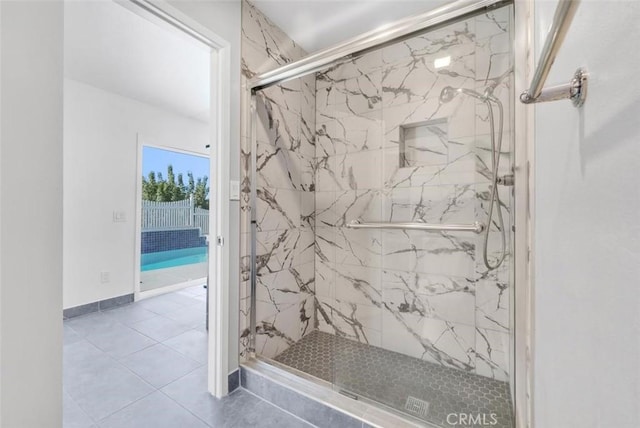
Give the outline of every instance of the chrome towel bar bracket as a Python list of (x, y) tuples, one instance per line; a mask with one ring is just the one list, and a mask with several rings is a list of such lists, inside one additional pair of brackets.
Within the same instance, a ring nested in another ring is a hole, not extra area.
[(435, 231), (460, 231), (473, 232), (479, 235), (484, 229), (484, 225), (478, 222), (475, 222), (471, 224), (433, 224), (417, 222), (409, 223), (377, 222), (371, 222), (363, 223), (358, 220), (354, 220), (346, 225), (346, 227), (354, 229), (395, 229), (412, 230)]
[(581, 107), (586, 100), (587, 92), (588, 73), (582, 68), (577, 69), (571, 81), (565, 84), (543, 88), (549, 73), (570, 26), (581, 0), (559, 0), (556, 10), (541, 53), (539, 63), (535, 71), (530, 87), (520, 95), (520, 102), (527, 104), (565, 99), (570, 99), (575, 107)]
[(575, 107), (580, 107), (584, 104), (587, 94), (588, 73), (582, 68), (578, 68), (570, 82), (560, 85), (544, 88), (537, 97), (533, 97), (528, 90), (523, 92), (520, 96), (520, 101), (525, 104), (530, 104), (540, 102), (545, 102), (566, 99), (570, 99)]

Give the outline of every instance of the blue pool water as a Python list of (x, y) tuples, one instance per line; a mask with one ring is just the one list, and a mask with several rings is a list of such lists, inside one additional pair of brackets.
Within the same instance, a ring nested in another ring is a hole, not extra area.
[(193, 248), (189, 248), (149, 253), (141, 255), (141, 271), (146, 271), (181, 266), (191, 264), (202, 263), (207, 261), (207, 247), (197, 247)]

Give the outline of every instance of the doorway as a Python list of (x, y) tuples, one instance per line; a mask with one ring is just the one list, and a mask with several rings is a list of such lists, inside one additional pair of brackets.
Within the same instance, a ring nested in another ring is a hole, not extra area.
[(136, 259), (139, 263), (136, 268), (139, 275), (139, 298), (149, 297), (189, 287), (207, 285), (210, 232), (209, 216), (210, 206), (209, 192), (210, 188), (209, 172), (210, 168), (209, 158), (201, 154), (174, 149), (143, 144), (139, 151), (140, 182), (138, 188), (139, 217), (137, 223), (138, 230), (136, 234), (140, 243)]
[[(78, 382), (65, 385), (65, 396), (96, 421), (110, 412), (122, 410), (140, 396), (124, 392), (137, 390), (129, 384), (131, 369), (156, 388), (166, 384), (167, 378), (152, 382), (151, 375), (142, 372), (168, 355), (183, 360), (184, 371), (196, 367), (207, 376), (207, 390), (218, 398), (227, 393), (227, 302), (228, 250), (220, 245), (207, 246), (210, 236), (223, 243), (228, 234), (228, 149), (223, 142), (229, 142), (229, 44), (170, 5), (151, 5), (143, 1), (68, 3), (65, 12), (65, 137), (65, 280), (65, 307), (95, 307), (95, 313), (86, 314), (84, 322), (70, 320), (64, 324), (75, 352), (65, 349), (65, 380), (73, 378)], [(139, 290), (139, 281), (142, 265), (145, 272), (176, 261), (141, 259), (141, 212), (141, 170), (136, 161), (143, 137), (147, 136), (148, 145), (171, 149), (171, 153), (194, 156), (207, 161), (204, 171), (194, 177), (194, 193), (190, 196), (191, 226), (198, 229), (197, 246), (183, 248), (197, 253), (199, 271), (189, 275), (185, 281), (157, 285), (154, 289)], [(178, 291), (171, 304), (144, 298), (177, 286), (186, 287), (194, 280), (200, 285)], [(101, 395), (86, 392), (108, 386), (119, 399), (107, 410), (100, 406)], [(196, 203), (197, 180), (206, 176), (209, 196), (203, 195), (209, 209)], [(193, 327), (188, 321), (190, 306), (200, 307), (203, 320)], [(194, 80), (188, 76), (197, 67), (191, 67), (187, 55), (197, 56), (200, 73)], [(174, 52), (179, 57), (159, 59), (163, 64), (142, 61), (168, 52)], [(203, 338), (202, 349), (189, 355), (188, 347)], [(92, 361), (108, 362), (109, 376), (105, 377), (104, 367), (94, 367)], [(210, 308), (217, 314), (205, 325), (204, 312)], [(200, 292), (207, 281), (212, 295), (207, 300)], [(118, 22), (100, 23), (110, 15)], [(134, 369), (136, 359), (149, 361)], [(104, 64), (110, 58), (115, 65), (109, 69)], [(141, 304), (126, 305), (135, 298)], [(181, 337), (186, 349), (178, 349)], [(96, 370), (78, 373), (90, 366)], [(142, 26), (153, 34), (142, 34)], [(174, 84), (167, 84), (167, 78), (174, 78)], [(104, 301), (119, 308), (103, 306)], [(216, 155), (208, 160), (209, 150)], [(68, 368), (75, 368), (76, 377)]]

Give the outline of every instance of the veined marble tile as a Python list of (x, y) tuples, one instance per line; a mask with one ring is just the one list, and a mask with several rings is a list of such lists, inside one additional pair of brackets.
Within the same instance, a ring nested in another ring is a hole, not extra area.
[(359, 75), (353, 78), (335, 81), (331, 86), (323, 87), (318, 88), (316, 92), (316, 100), (317, 122), (319, 123), (335, 118), (340, 118), (348, 116), (358, 115), (379, 110), (382, 106), (381, 71), (375, 71), (368, 74)]
[(335, 196), (336, 192), (332, 191), (318, 191), (314, 193), (315, 199), (316, 221), (316, 225), (320, 227), (334, 227), (337, 223), (338, 216), (337, 215), (337, 201)]
[(315, 84), (316, 80), (314, 75), (310, 75), (300, 78), (301, 84), (300, 127), (299, 135), (300, 137), (300, 153), (311, 158), (315, 157), (316, 145), (316, 102), (315, 98), (316, 90)]
[(300, 210), (300, 219), (302, 227), (307, 227), (314, 228), (315, 226), (316, 211), (315, 204), (315, 192), (310, 192), (304, 191), (299, 193), (301, 197)]
[(335, 203), (334, 208), (336, 215), (336, 220), (335, 224), (338, 226), (344, 226), (356, 220), (367, 222), (377, 222), (382, 221), (382, 210), (383, 198), (382, 191), (378, 190), (369, 189), (367, 190), (351, 190), (335, 192)]
[(500, 80), (513, 68), (513, 55), (511, 51), (511, 36), (507, 33), (496, 35), (483, 39), (477, 41), (476, 53), (475, 57), (476, 77), (476, 81), (489, 85), (495, 80)]
[(475, 19), (475, 25), (476, 35), (478, 39), (482, 39), (488, 37), (500, 34), (505, 34), (509, 32), (510, 16), (513, 12), (511, 6), (507, 6), (476, 16)]
[(480, 280), (476, 286), (476, 326), (483, 329), (500, 331), (508, 333), (510, 325), (509, 313), (510, 299), (510, 292), (508, 282), (488, 280)]
[[(506, 249), (506, 255), (503, 263), (497, 268), (489, 270), (484, 263), (484, 244), (483, 246), (484, 236), (478, 237), (476, 251), (476, 260), (475, 275), (477, 280), (488, 280), (496, 282), (510, 283), (512, 274), (511, 270), (513, 261), (512, 256), (510, 239), (510, 234), (507, 234)], [(501, 234), (498, 232), (491, 232), (489, 236), (488, 255), (488, 259), (492, 266), (496, 265), (501, 255)]]
[(441, 103), (438, 93), (434, 98), (429, 98), (424, 101), (408, 104), (404, 104), (384, 109), (383, 115), (385, 134), (384, 147), (394, 147), (399, 145), (401, 139), (400, 134), (402, 126), (413, 126), (425, 123), (446, 121), (446, 135), (449, 140), (454, 140), (475, 135), (475, 110), (476, 106), (475, 99), (464, 94), (459, 95), (448, 103)]
[(380, 150), (370, 150), (356, 153), (352, 153), (335, 156), (334, 166), (335, 170), (336, 186), (335, 190), (380, 189), (382, 185), (382, 177), (380, 173), (382, 166), (382, 160), (383, 152)]
[(325, 156), (321, 157), (317, 157), (315, 167), (315, 188), (317, 192), (334, 192), (338, 186), (339, 177), (336, 171), (336, 162), (337, 160), (335, 156)]
[[(504, 113), (502, 125), (503, 133), (508, 133), (512, 128), (512, 123), (509, 113), (511, 109), (511, 98), (514, 96), (513, 91), (513, 85), (512, 78), (500, 81), (493, 91), (492, 95), (502, 103)], [(483, 102), (478, 102), (475, 109), (476, 113), (475, 123), (477, 135), (491, 135), (491, 118), (487, 104)], [(497, 134), (500, 127), (500, 123), (499, 108), (495, 103), (491, 103), (494, 120), (494, 133)], [(487, 87), (484, 86), (477, 88), (477, 92), (483, 93)]]
[(328, 301), (335, 298), (335, 290), (336, 272), (334, 268), (335, 264), (331, 261), (329, 261), (322, 257), (316, 255), (315, 262), (315, 293), (316, 297), (323, 298)]
[(380, 307), (365, 305), (318, 297), (316, 300), (316, 316), (318, 320), (320, 330), (326, 332), (361, 342), (377, 346), (381, 346), (381, 335), (380, 331), (382, 320), (382, 310)]
[[(300, 94), (298, 90), (297, 95), (289, 97), (297, 99), (297, 110), (292, 111), (277, 104), (265, 93), (260, 93), (256, 101), (256, 140), (260, 143), (270, 144), (283, 149), (293, 151), (298, 150), (300, 145), (299, 130), (300, 132), (299, 104)], [(279, 87), (271, 87), (264, 91), (270, 91)]]
[(242, 5), (242, 49), (243, 69), (248, 77), (273, 69), (304, 56), (304, 51), (299, 47), (281, 30), (251, 4), (245, 1)]
[(427, 318), (418, 315), (396, 312), (387, 307), (383, 314), (382, 341), (382, 347), (390, 350), (438, 364), (466, 371), (472, 371), (475, 366), (475, 331), (473, 327), (440, 320)]
[(344, 227), (335, 229), (335, 262), (338, 264), (346, 264), (373, 267), (381, 267), (382, 263), (382, 231), (374, 229), (351, 229)]
[(285, 311), (313, 295), (314, 283), (315, 277), (314, 272), (313, 263), (306, 263), (306, 264), (273, 273), (257, 276), (256, 289), (256, 299), (258, 311), (258, 319), (264, 319), (276, 313)]
[(314, 260), (314, 246), (313, 231), (306, 229), (299, 228), (297, 229), (291, 229), (261, 232), (257, 233), (256, 243), (257, 259), (257, 272), (259, 276), (295, 267)]
[[(477, 153), (487, 150), (475, 148), (476, 140), (473, 136), (469, 138), (461, 138), (455, 142), (449, 141), (450, 162), (445, 165), (431, 165), (415, 167), (399, 167), (399, 148), (391, 148), (383, 150), (383, 165), (384, 189), (390, 189), (404, 187), (412, 187), (446, 185), (462, 185), (489, 181), (485, 174), (488, 170), (484, 164), (477, 165), (482, 158), (478, 159)], [(490, 163), (490, 156), (482, 154)], [(481, 171), (481, 175), (476, 172), (477, 167)]]
[(337, 119), (331, 119), (317, 124), (317, 137), (316, 154), (318, 157), (349, 153), (359, 152), (363, 150), (376, 150), (382, 148), (382, 112), (379, 110), (372, 113), (368, 113), (356, 116), (348, 116)]
[[(476, 199), (475, 216), (477, 221), (487, 226), (490, 205), (491, 191), (491, 184), (486, 183), (476, 185)], [(511, 228), (511, 223), (510, 192), (511, 188), (506, 188), (502, 186), (498, 185), (498, 193), (500, 197), (500, 207), (505, 229), (509, 235)], [(495, 244), (499, 243), (498, 239), (500, 232), (498, 217), (498, 203), (494, 203), (494, 210), (491, 224), (489, 225), (491, 234), (496, 236), (490, 236), (490, 249), (498, 248)]]
[(262, 356), (270, 358), (274, 357), (282, 352), (301, 338), (313, 329), (314, 303), (314, 298), (309, 298), (286, 310), (264, 318), (259, 317), (257, 322), (256, 347), (256, 353)]
[(338, 245), (336, 237), (336, 228), (330, 227), (316, 226), (315, 231), (315, 255), (316, 263), (319, 258), (329, 264), (335, 263), (336, 257), (336, 253), (338, 250)]
[[(398, 62), (390, 66), (385, 67), (382, 83), (383, 97), (383, 104), (384, 108), (428, 99), (439, 96), (444, 87), (449, 86), (456, 88), (466, 87), (473, 88), (476, 78), (475, 68), (476, 62), (475, 54), (476, 50), (475, 41), (462, 44), (453, 45), (434, 54), (428, 54), (410, 58), (403, 62)], [(451, 61), (449, 65), (437, 68), (437, 62), (447, 58)]]
[(300, 189), (304, 191), (311, 192), (315, 190), (316, 174), (316, 163), (315, 158), (299, 154), (295, 154), (295, 158), (296, 157), (300, 166)]
[(382, 60), (385, 65), (391, 65), (409, 59), (418, 59), (424, 55), (436, 55), (440, 53), (444, 53), (453, 46), (462, 45), (475, 41), (475, 20), (470, 19), (448, 25), (444, 28), (426, 33), (389, 46), (382, 49)]
[(404, 188), (395, 188), (386, 194), (383, 212), (384, 221), (399, 222), (421, 222), (438, 224), (449, 223), (471, 223), (475, 220), (476, 194), (474, 185), (469, 184), (465, 185), (447, 185)]
[(257, 173), (257, 186), (261, 187), (280, 188), (293, 190), (296, 189), (301, 189), (301, 172), (302, 168), (301, 161), (301, 156), (294, 152), (277, 147), (270, 144), (258, 143), (257, 146), (256, 165)]
[(381, 269), (361, 266), (335, 264), (332, 268), (335, 273), (335, 298), (339, 301), (379, 307), (382, 302)]
[(383, 297), (385, 304), (396, 312), (412, 314), (430, 318), (436, 318), (446, 321), (451, 321), (471, 326), (475, 326), (475, 307), (476, 299), (475, 294), (476, 286), (474, 280), (469, 278), (427, 274), (384, 269), (382, 273)]
[(480, 375), (503, 381), (509, 381), (509, 359), (510, 339), (508, 333), (476, 328), (476, 343), (475, 347), (476, 355), (476, 373)]
[(382, 66), (382, 50), (376, 50), (375, 51), (353, 58), (348, 59), (340, 63), (330, 67), (317, 73), (317, 88), (323, 88), (333, 86), (338, 82), (348, 80), (360, 76), (369, 74)]
[(382, 231), (383, 247), (383, 254), (382, 261), (384, 269), (391, 269), (438, 274), (472, 277), (475, 270), (475, 256), (476, 238), (465, 232), (452, 232), (448, 234), (440, 232), (408, 231)]
[(301, 195), (303, 192), (297, 190), (279, 189), (261, 187), (257, 189), (256, 210), (257, 230), (262, 231), (290, 229), (301, 226)]

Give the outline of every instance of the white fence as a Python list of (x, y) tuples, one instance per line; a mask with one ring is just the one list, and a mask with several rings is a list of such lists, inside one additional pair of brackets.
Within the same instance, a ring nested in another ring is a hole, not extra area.
[(172, 202), (159, 202), (144, 200), (142, 202), (142, 230), (172, 229), (175, 228), (198, 227), (203, 235), (209, 235), (209, 211), (195, 206), (194, 205), (193, 196), (189, 199)]

